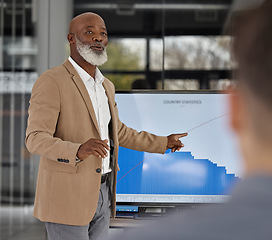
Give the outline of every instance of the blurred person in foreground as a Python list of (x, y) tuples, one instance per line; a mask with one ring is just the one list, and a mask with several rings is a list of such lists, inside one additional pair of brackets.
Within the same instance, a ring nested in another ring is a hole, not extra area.
[(237, 85), (229, 97), (229, 103), (231, 112), (230, 119), (231, 127), (237, 134), (244, 161), (245, 175), (243, 179), (236, 187), (230, 200), (226, 203), (187, 211), (151, 224), (144, 228), (138, 229), (131, 232), (127, 231), (116, 239), (121, 240), (125, 239), (134, 240), (161, 240), (188, 239), (193, 240), (197, 239), (206, 240), (272, 240), (272, 234), (272, 1), (268, 0), (257, 8), (245, 11), (234, 23), (233, 35), (234, 33), (233, 52), (238, 64), (237, 79)]
[(107, 239), (109, 226), (110, 215), (115, 216), (115, 201), (116, 179), (118, 168), (118, 147), (121, 146), (140, 151), (163, 153), (169, 148), (174, 152), (184, 146), (179, 139), (188, 134), (173, 134), (166, 137), (158, 136), (144, 131), (139, 132), (128, 127), (119, 120), (117, 106), (115, 102), (115, 89), (113, 83), (102, 75), (97, 66), (101, 65), (107, 61), (106, 47), (108, 42), (107, 31), (104, 21), (98, 14), (88, 12), (75, 17), (71, 21), (67, 38), (70, 44), (70, 57), (61, 65), (48, 70), (39, 77), (33, 87), (30, 102), (28, 124), (26, 135), (26, 145), (29, 151), (41, 156), (40, 160), (34, 207), (34, 216), (44, 222), (47, 230), (49, 240), (84, 240), (93, 239), (102, 240)]

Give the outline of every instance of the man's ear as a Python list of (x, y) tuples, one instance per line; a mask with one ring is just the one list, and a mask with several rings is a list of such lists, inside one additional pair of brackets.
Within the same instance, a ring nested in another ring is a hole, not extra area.
[(244, 104), (241, 92), (239, 90), (235, 89), (231, 89), (229, 92), (229, 98), (230, 116), (230, 124), (233, 130), (237, 133), (241, 131), (245, 123), (244, 115), (245, 113)]
[(67, 36), (67, 40), (68, 40), (70, 44), (74, 44), (76, 42), (75, 37), (76, 36), (72, 33), (69, 33)]

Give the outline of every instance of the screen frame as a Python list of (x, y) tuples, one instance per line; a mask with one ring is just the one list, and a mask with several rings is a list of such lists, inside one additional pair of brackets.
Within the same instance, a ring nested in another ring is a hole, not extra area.
[[(186, 207), (206, 205), (217, 204), (221, 204), (228, 200), (230, 197), (230, 195), (222, 195), (222, 200), (223, 198), (226, 200), (215, 202), (171, 202), (167, 203), (163, 202), (125, 202), (117, 201), (116, 199), (116, 205), (137, 206), (139, 207), (139, 211), (141, 211), (141, 208), (149, 207), (170, 208), (181, 207)], [(231, 92), (226, 90), (156, 90), (144, 89), (140, 89), (138, 90), (116, 90), (116, 94), (228, 94), (226, 95), (231, 94)], [(117, 106), (118, 108), (118, 103)]]

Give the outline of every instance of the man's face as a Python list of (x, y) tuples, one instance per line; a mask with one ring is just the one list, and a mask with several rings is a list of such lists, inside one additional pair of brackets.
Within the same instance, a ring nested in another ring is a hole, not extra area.
[(93, 65), (98, 66), (104, 64), (107, 60), (106, 47), (108, 43), (107, 32), (104, 22), (100, 17), (95, 15), (90, 15), (92, 16), (88, 16), (81, 21), (75, 35), (76, 41), (76, 47), (79, 54), (88, 62)]

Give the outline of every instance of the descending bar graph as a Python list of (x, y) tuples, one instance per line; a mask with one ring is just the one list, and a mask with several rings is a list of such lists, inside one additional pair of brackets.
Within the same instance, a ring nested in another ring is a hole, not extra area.
[[(169, 153), (164, 155), (158, 154), (146, 154), (137, 151), (124, 148), (121, 148), (119, 155), (120, 159), (125, 159), (127, 163), (120, 162), (120, 166), (124, 166), (118, 174), (118, 178), (117, 193), (122, 194), (168, 194), (205, 195), (221, 195), (228, 194), (232, 187), (239, 179), (235, 174), (227, 174), (225, 167), (219, 166), (208, 159), (195, 159), (190, 152), (181, 152)], [(137, 164), (137, 162), (143, 162), (126, 175), (125, 174)], [(143, 161), (144, 155), (146, 155), (145, 160)], [(126, 176), (122, 178), (124, 174)]]

